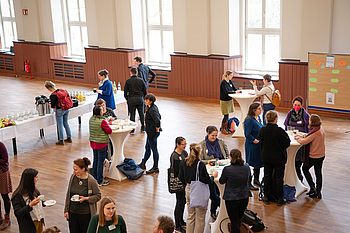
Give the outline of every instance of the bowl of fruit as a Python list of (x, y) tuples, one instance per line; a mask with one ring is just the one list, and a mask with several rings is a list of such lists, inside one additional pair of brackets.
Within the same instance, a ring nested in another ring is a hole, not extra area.
[(2, 128), (14, 125), (16, 124), (14, 120), (7, 118), (0, 118), (0, 128)]

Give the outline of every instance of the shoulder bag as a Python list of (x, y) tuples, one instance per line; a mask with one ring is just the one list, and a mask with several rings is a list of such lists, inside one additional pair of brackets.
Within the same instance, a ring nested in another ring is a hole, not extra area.
[(180, 191), (184, 190), (184, 186), (183, 184), (178, 177), (175, 176), (173, 164), (174, 164), (174, 160), (172, 156), (171, 158), (172, 159), (171, 163), (170, 168), (169, 167), (167, 171), (168, 173), (168, 191), (171, 193), (176, 193)]
[(209, 186), (209, 185), (199, 181), (199, 165), (201, 161), (198, 161), (197, 166), (196, 175), (196, 179), (195, 181), (191, 181), (190, 188), (191, 188), (190, 195), (190, 208), (207, 208), (210, 195)]

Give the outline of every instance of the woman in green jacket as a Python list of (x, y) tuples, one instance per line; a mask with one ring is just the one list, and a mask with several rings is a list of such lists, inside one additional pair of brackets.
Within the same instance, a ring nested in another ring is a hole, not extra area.
[(101, 201), (99, 210), (99, 214), (92, 217), (91, 221), (90, 221), (87, 233), (127, 233), (126, 225), (124, 220), (122, 216), (121, 215), (117, 215), (116, 210), (115, 202), (112, 198), (108, 197), (104, 197)]

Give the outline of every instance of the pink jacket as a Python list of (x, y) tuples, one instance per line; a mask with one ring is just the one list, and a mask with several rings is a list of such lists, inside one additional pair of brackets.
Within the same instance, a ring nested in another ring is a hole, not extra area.
[(325, 134), (323, 129), (321, 126), (320, 130), (319, 130), (312, 134), (304, 138), (300, 138), (297, 140), (300, 144), (305, 145), (309, 143), (310, 143), (310, 158), (320, 158), (325, 156)]

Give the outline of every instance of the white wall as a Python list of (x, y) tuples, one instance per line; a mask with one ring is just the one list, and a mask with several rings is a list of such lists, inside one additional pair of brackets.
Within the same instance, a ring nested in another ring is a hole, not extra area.
[(333, 22), (332, 27), (333, 25), (332, 38), (332, 45), (331, 52), (334, 53), (343, 53), (350, 54), (350, 24), (349, 26), (350, 20), (350, 1), (348, 0), (334, 0)]
[(118, 46), (124, 48), (133, 48), (133, 38), (132, 29), (131, 27), (132, 23), (131, 16), (132, 18), (131, 8), (131, 4), (130, 0), (116, 0), (116, 12), (117, 30), (117, 34)]
[(210, 37), (211, 49), (210, 53), (220, 55), (228, 55), (230, 43), (230, 39), (229, 28), (230, 24), (229, 15), (229, 10), (230, 0), (210, 0)]
[(187, 51), (187, 12), (186, 1), (188, 0), (173, 0), (172, 5), (173, 3), (173, 19), (174, 45), (174, 51), (177, 52), (182, 52), (186, 53)]

